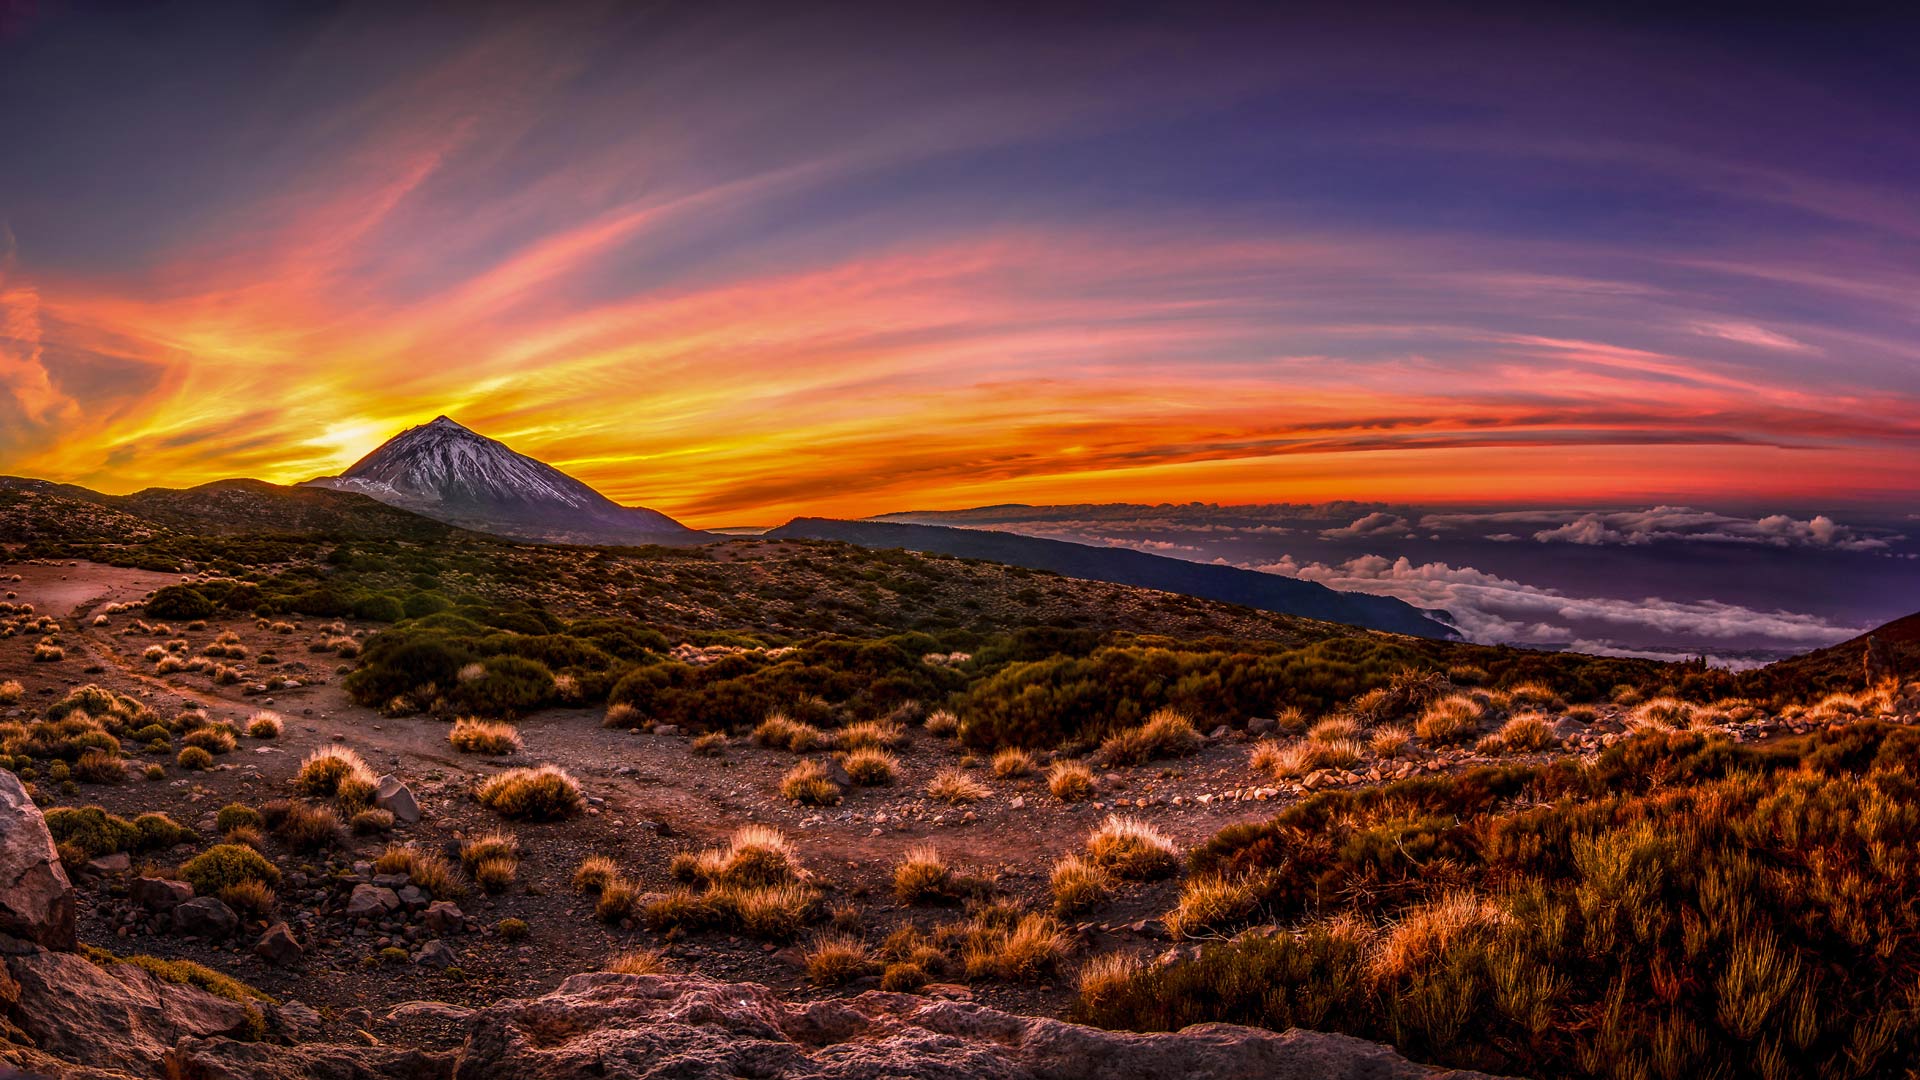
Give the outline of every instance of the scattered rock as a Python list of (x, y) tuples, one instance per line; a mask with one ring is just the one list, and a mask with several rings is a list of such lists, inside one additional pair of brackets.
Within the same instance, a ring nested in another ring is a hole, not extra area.
[(290, 966), (300, 961), (304, 954), (304, 950), (285, 922), (279, 922), (270, 927), (254, 945), (254, 953), (271, 964), (281, 967)]
[(141, 968), (128, 964), (98, 965), (76, 954), (38, 951), (29, 956), (7, 958), (6, 967), (17, 987), (16, 1018), (40, 1050), (84, 1067), (122, 1070), (142, 1076), (152, 1076), (170, 1049), (182, 1038), (242, 1034), (257, 1022), (257, 1015), (245, 1004), (220, 998), (193, 987), (164, 982)]
[(464, 929), (465, 922), (464, 914), (458, 906), (448, 901), (434, 901), (427, 908), (421, 919), (428, 930), (436, 934), (449, 934)]
[(194, 897), (194, 889), (189, 883), (154, 877), (139, 877), (132, 882), (129, 891), (130, 898), (136, 903), (154, 912), (170, 912), (178, 906)]
[(354, 887), (345, 910), (347, 918), (376, 918), (401, 907), (401, 903), (397, 895), (392, 889), (381, 886), (363, 883)]
[(207, 938), (225, 937), (239, 927), (239, 917), (228, 905), (216, 897), (199, 897), (183, 902), (174, 908), (172, 913), (175, 929), (190, 935)]
[(427, 943), (414, 957), (414, 963), (444, 971), (457, 963), (457, 957), (452, 948), (442, 941), (435, 940)]
[(411, 790), (393, 774), (386, 774), (379, 778), (376, 793), (373, 801), (375, 806), (393, 813), (396, 820), (408, 824), (417, 823), (421, 818), (420, 808)]
[(125, 852), (114, 852), (90, 860), (87, 864), (87, 869), (92, 873), (104, 875), (126, 873), (131, 867), (130, 855)]
[(1249, 734), (1255, 736), (1265, 735), (1276, 730), (1278, 726), (1277, 719), (1270, 717), (1255, 717), (1248, 720), (1246, 729)]

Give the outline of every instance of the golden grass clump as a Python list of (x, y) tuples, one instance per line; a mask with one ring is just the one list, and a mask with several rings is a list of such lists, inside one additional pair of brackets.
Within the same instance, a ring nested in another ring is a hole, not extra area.
[(636, 976), (646, 976), (662, 974), (667, 970), (664, 958), (659, 951), (648, 949), (632, 949), (613, 954), (602, 964), (601, 971), (609, 973)]
[(1137, 819), (1110, 815), (1089, 837), (1086, 843), (1087, 857), (1096, 865), (1121, 878), (1129, 880), (1149, 880), (1169, 876), (1178, 869), (1179, 851), (1172, 841), (1152, 826)]
[(0, 683), (0, 706), (10, 706), (20, 703), (25, 693), (23, 685), (16, 680), (6, 680)]
[(641, 892), (638, 886), (623, 876), (617, 874), (601, 883), (595, 905), (595, 916), (604, 923), (615, 924), (628, 919), (640, 908)]
[(1632, 708), (1626, 719), (1630, 727), (1675, 730), (1691, 727), (1695, 717), (1695, 705), (1670, 697), (1662, 696), (1648, 699)]
[(1251, 918), (1272, 886), (1272, 878), (1266, 874), (1207, 874), (1191, 878), (1184, 883), (1177, 906), (1165, 917), (1168, 930), (1176, 939), (1214, 936), (1237, 927)]
[(895, 779), (899, 765), (898, 759), (878, 747), (865, 747), (843, 754), (839, 760), (849, 779), (856, 785), (873, 786), (888, 784)]
[(1004, 779), (1022, 777), (1032, 774), (1038, 767), (1031, 752), (1018, 748), (1007, 748), (999, 751), (992, 757), (991, 768), (995, 776)]
[(452, 863), (437, 852), (430, 852), (409, 844), (391, 843), (374, 860), (374, 871), (383, 874), (407, 874), (410, 883), (426, 892), (435, 899), (457, 899), (465, 895), (465, 888), (461, 883)]
[(689, 752), (695, 756), (712, 757), (722, 757), (729, 745), (729, 739), (725, 732), (713, 731), (699, 735), (690, 741)]
[(460, 752), (497, 756), (516, 754), (523, 748), (522, 740), (514, 726), (508, 723), (488, 721), (472, 717), (463, 717), (456, 721), (449, 733), (449, 743)]
[(571, 880), (572, 889), (577, 894), (597, 893), (606, 883), (620, 876), (618, 864), (607, 855), (587, 855), (577, 867)]
[(1163, 708), (1150, 715), (1145, 724), (1120, 730), (1101, 743), (1100, 754), (1101, 760), (1110, 765), (1138, 765), (1154, 759), (1183, 756), (1197, 752), (1203, 740), (1188, 716), (1176, 710)]
[(266, 883), (256, 879), (250, 879), (226, 886), (218, 892), (219, 899), (237, 912), (258, 919), (264, 919), (271, 915), (277, 899), (275, 891)]
[(1433, 745), (1446, 745), (1466, 742), (1477, 734), (1487, 712), (1486, 707), (1472, 695), (1455, 693), (1438, 699), (1429, 704), (1416, 722), (1415, 733), (1423, 742)]
[(460, 859), (463, 870), (488, 894), (502, 893), (512, 884), (520, 861), (520, 847), (517, 837), (501, 829), (465, 840), (460, 847)]
[(307, 755), (293, 781), (295, 788), (304, 794), (315, 797), (331, 797), (337, 795), (342, 785), (351, 782), (350, 787), (358, 787), (360, 783), (371, 786), (376, 784), (376, 776), (360, 756), (350, 748), (331, 746), (318, 749)]
[(1076, 761), (1058, 761), (1049, 769), (1046, 777), (1049, 793), (1064, 802), (1081, 802), (1092, 798), (1096, 790), (1095, 780), (1091, 769), (1083, 763)]
[(808, 979), (814, 986), (825, 987), (842, 986), (867, 973), (873, 966), (872, 955), (867, 945), (854, 935), (841, 933), (824, 934), (810, 945), (804, 953), (804, 967)]
[(250, 717), (245, 732), (251, 737), (262, 740), (276, 739), (283, 733), (283, 719), (276, 713), (264, 710), (255, 713)]
[(820, 729), (814, 725), (792, 719), (782, 712), (775, 712), (768, 715), (753, 731), (753, 740), (763, 746), (787, 750), (796, 753), (803, 753), (827, 746), (829, 742), (828, 736)]
[(866, 721), (839, 728), (836, 739), (836, 745), (843, 750), (878, 749), (899, 749), (907, 744), (909, 737), (905, 727), (899, 724), (885, 721)]
[(1112, 952), (1093, 957), (1082, 966), (1075, 983), (1081, 1000), (1088, 1007), (1097, 1008), (1112, 1002), (1133, 987), (1143, 967), (1139, 958), (1131, 954)]
[(581, 812), (584, 802), (579, 786), (565, 770), (552, 765), (511, 769), (488, 778), (477, 787), (476, 796), (482, 804), (509, 819), (540, 821), (560, 820), (572, 817)]
[(951, 737), (957, 733), (959, 726), (958, 716), (948, 710), (936, 710), (928, 714), (922, 726), (931, 735), (941, 738)]
[(1337, 716), (1324, 719), (1314, 724), (1307, 732), (1307, 739), (1317, 743), (1325, 743), (1357, 739), (1361, 730), (1360, 725), (1351, 717)]
[(943, 768), (938, 771), (925, 787), (925, 792), (930, 798), (953, 805), (975, 802), (987, 798), (990, 793), (988, 789), (964, 770), (956, 768)]
[(826, 768), (818, 759), (801, 759), (783, 776), (779, 786), (780, 795), (801, 805), (820, 806), (836, 805), (841, 799), (841, 789), (830, 777)]
[(302, 802), (284, 803), (280, 813), (266, 816), (275, 834), (290, 847), (299, 851), (316, 851), (344, 845), (345, 832), (338, 816), (331, 808)]
[(1383, 726), (1372, 731), (1367, 738), (1367, 751), (1376, 757), (1390, 759), (1405, 756), (1412, 748), (1413, 734), (1408, 728), (1397, 726)]
[(1050, 887), (1054, 913), (1061, 916), (1077, 914), (1088, 910), (1106, 900), (1113, 892), (1113, 878), (1101, 865), (1078, 854), (1069, 854), (1055, 863), (1050, 876)]
[(994, 977), (1014, 982), (1032, 983), (1041, 981), (1051, 974), (1068, 953), (1069, 943), (1056, 920), (1049, 915), (1021, 914), (1011, 924), (999, 919), (977, 919), (970, 929), (962, 951), (963, 965), (969, 978)]
[(211, 723), (195, 727), (181, 736), (181, 741), (183, 745), (198, 747), (216, 755), (228, 753), (235, 749), (238, 742), (231, 727), (221, 723)]
[(935, 900), (944, 900), (950, 897), (953, 873), (934, 844), (921, 844), (908, 849), (900, 862), (896, 864), (893, 874), (893, 888), (895, 897), (901, 904), (912, 904)]
[(1560, 740), (1545, 717), (1537, 713), (1527, 712), (1512, 717), (1496, 732), (1482, 738), (1475, 747), (1481, 753), (1514, 753), (1543, 751), (1559, 747)]

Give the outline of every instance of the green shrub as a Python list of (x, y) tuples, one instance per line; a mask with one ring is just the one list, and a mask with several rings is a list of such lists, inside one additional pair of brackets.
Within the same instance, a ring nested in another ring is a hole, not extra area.
[(197, 895), (216, 896), (222, 890), (246, 881), (257, 881), (271, 886), (280, 881), (280, 871), (261, 854), (249, 847), (235, 844), (217, 844), (186, 862), (180, 868), (181, 877), (193, 886)]
[(157, 590), (146, 604), (146, 613), (153, 618), (172, 620), (202, 619), (211, 617), (216, 611), (214, 604), (201, 592), (192, 587), (184, 585), (170, 585)]
[(82, 808), (56, 808), (45, 812), (45, 822), (56, 845), (73, 845), (90, 857), (97, 857), (116, 852), (131, 851), (139, 846), (141, 833), (134, 825), (98, 806), (89, 806)]

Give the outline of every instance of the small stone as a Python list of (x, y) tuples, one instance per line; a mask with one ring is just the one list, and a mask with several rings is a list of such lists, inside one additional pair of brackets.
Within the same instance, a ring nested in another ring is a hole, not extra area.
[(402, 905), (398, 897), (392, 889), (370, 884), (359, 884), (354, 887), (344, 913), (349, 918), (372, 918), (397, 909)]
[(374, 801), (374, 806), (391, 812), (398, 821), (409, 824), (416, 823), (421, 819), (421, 811), (413, 794), (406, 784), (392, 774), (386, 774), (379, 779)]
[(116, 874), (123, 873), (130, 869), (131, 864), (130, 857), (127, 852), (114, 852), (91, 860), (87, 864), (87, 869), (93, 873), (102, 874)]
[(425, 944), (413, 959), (416, 964), (440, 970), (444, 970), (455, 965), (457, 957), (451, 947), (438, 939)]
[(184, 882), (152, 877), (142, 877), (134, 880), (129, 891), (130, 899), (149, 910), (159, 912), (170, 912), (180, 904), (195, 897), (192, 885)]
[(465, 920), (464, 914), (458, 906), (448, 901), (435, 901), (429, 905), (421, 919), (428, 930), (437, 934), (444, 934), (456, 932), (464, 928)]

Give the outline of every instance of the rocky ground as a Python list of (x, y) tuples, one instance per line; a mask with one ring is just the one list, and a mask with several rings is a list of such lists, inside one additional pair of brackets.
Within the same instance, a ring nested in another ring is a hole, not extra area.
[[(1492, 758), (1472, 748), (1437, 749), (1278, 779), (1249, 761), (1265, 725), (1210, 731), (1197, 754), (1143, 766), (1098, 770), (1094, 796), (1078, 803), (1054, 798), (1039, 774), (1002, 779), (951, 741), (915, 729), (891, 785), (851, 788), (835, 807), (799, 807), (777, 791), (796, 755), (737, 739), (718, 757), (695, 756), (685, 734), (606, 729), (592, 710), (544, 710), (517, 722), (524, 749), (500, 759), (461, 754), (448, 744), (448, 723), (425, 716), (391, 718), (350, 703), (340, 685), (352, 662), (309, 646), (374, 633), (374, 624), (226, 619), (163, 626), (131, 605), (178, 576), (80, 563), (5, 566), (6, 602), (56, 620), (61, 659), (35, 660), (40, 631), (0, 639), (0, 682), (20, 683), (19, 700), (0, 704), (0, 720), (32, 720), (77, 686), (91, 683), (132, 696), (166, 717), (194, 708), (243, 728), (262, 709), (285, 718), (278, 738), (243, 738), (208, 771), (181, 769), (171, 754), (132, 754), (136, 767), (126, 784), (36, 782), (47, 808), (98, 805), (125, 818), (159, 810), (195, 830), (200, 839), (135, 858), (114, 855), (74, 869), (78, 941), (119, 954), (190, 960), (242, 980), (280, 1002), (275, 1023), (298, 1038), (452, 1052), (515, 1026), (544, 1065), (485, 1075), (556, 1075), (565, 1053), (635, 1054), (634, 1035), (597, 1031), (623, 1010), (705, 1009), (771, 1043), (750, 1053), (807, 1066), (795, 1075), (873, 1075), (896, 1049), (852, 1063), (794, 1025), (885, 1031), (901, 1055), (992, 1036), (988, 1028), (1011, 1025), (1086, 1052), (1113, 1055), (1116, 1072), (1083, 1072), (997, 1044), (951, 1069), (953, 1075), (1117, 1075), (1146, 1044), (976, 1010), (962, 1001), (1034, 1017), (1062, 1015), (1080, 958), (1114, 951), (1163, 955), (1170, 947), (1160, 917), (1176, 900), (1176, 882), (1141, 883), (1066, 926), (1073, 958), (1039, 981), (945, 981), (912, 998), (876, 994), (873, 975), (830, 990), (813, 986), (801, 967), (805, 942), (764, 942), (722, 932), (656, 934), (627, 920), (608, 926), (569, 882), (586, 855), (609, 855), (645, 891), (667, 890), (673, 856), (716, 844), (748, 822), (784, 830), (834, 911), (833, 925), (876, 944), (899, 926), (960, 919), (957, 908), (896, 903), (892, 870), (909, 848), (932, 842), (955, 868), (991, 882), (994, 892), (1036, 911), (1048, 909), (1050, 868), (1112, 812), (1142, 820), (1188, 848), (1234, 822), (1259, 820), (1315, 789), (1463, 768)], [(284, 876), (271, 914), (249, 918), (162, 880), (168, 869), (215, 840), (217, 809), (284, 798), (304, 756), (327, 746), (349, 746), (389, 780), (380, 803), (403, 813), (390, 833), (357, 836), (347, 848), (312, 855), (268, 848)], [(401, 878), (377, 874), (372, 862), (391, 840), (455, 854), (462, 840), (502, 827), (518, 837), (523, 859), (507, 890), (436, 903)], [(477, 782), (506, 767), (557, 764), (577, 778), (589, 802), (583, 817), (546, 824), (504, 822), (471, 796)], [(1627, 710), (1604, 704), (1552, 718), (1559, 754), (1595, 754), (1629, 730)], [(1400, 1076), (1396, 1071), (1284, 1072), (1282, 1037), (1235, 1033), (1214, 1075), (1337, 1075)], [(199, 656), (221, 640), (240, 645), (224, 681), (212, 670), (157, 673), (149, 647), (184, 640), (179, 656)], [(242, 1047), (195, 1048), (197, 1075), (277, 1075)], [(633, 948), (660, 949), (674, 977), (578, 976)], [(959, 767), (987, 786), (986, 798), (956, 806), (929, 798), (923, 787), (938, 770)], [(1759, 739), (1819, 722), (1745, 711), (1712, 721), (1742, 739)], [(569, 1016), (551, 1046), (526, 1030), (551, 1014)], [(745, 1057), (711, 1056), (709, 1075), (728, 1075)], [(404, 1071), (385, 1075), (448, 1075), (426, 1058)], [(721, 986), (741, 981), (769, 987), (776, 997)], [(496, 1005), (546, 994), (545, 1004)]]

